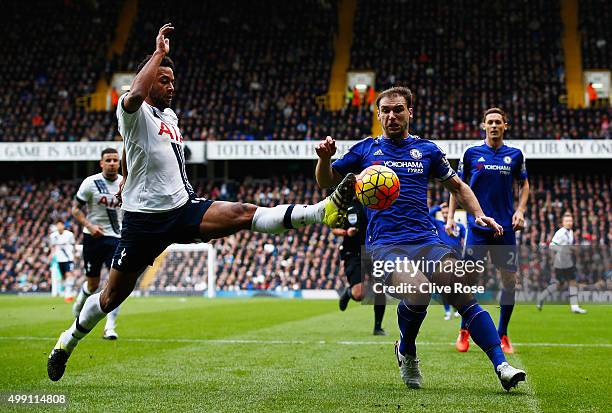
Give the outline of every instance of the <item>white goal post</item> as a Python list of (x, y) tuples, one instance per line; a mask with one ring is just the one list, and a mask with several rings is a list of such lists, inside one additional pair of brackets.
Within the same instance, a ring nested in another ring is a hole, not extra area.
[[(170, 286), (166, 284), (157, 290), (162, 293), (166, 291), (171, 292), (186, 293), (206, 290), (206, 295), (210, 298), (216, 297), (216, 250), (212, 244), (204, 243), (196, 244), (172, 244), (157, 258), (152, 266), (148, 267), (140, 280), (139, 286), (146, 289), (147, 286), (155, 284), (156, 280), (163, 277), (163, 281), (169, 282)], [(77, 289), (85, 279), (82, 257), (82, 245), (75, 245), (74, 273)], [(52, 263), (51, 268), (52, 296), (60, 295), (63, 287), (57, 264)], [(104, 266), (101, 275), (103, 282), (107, 279), (107, 272)], [(180, 289), (171, 284), (185, 284)]]
[(181, 253), (206, 253), (207, 296), (213, 299), (216, 295), (216, 251), (213, 245), (208, 243), (197, 243), (195, 244), (172, 244), (165, 250), (166, 256), (166, 260), (172, 259), (172, 254)]

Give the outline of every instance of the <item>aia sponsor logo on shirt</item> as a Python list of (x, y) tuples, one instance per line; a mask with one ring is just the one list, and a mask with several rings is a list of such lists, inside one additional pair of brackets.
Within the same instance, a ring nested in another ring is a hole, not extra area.
[(101, 205), (105, 206), (107, 208), (119, 208), (120, 206), (119, 199), (112, 195), (107, 198), (107, 196), (101, 196), (99, 200), (98, 199), (98, 204)]
[(165, 122), (161, 121), (160, 124), (160, 129), (158, 133), (158, 135), (162, 136), (163, 135), (168, 135), (170, 140), (177, 143), (183, 143), (183, 138), (179, 130), (173, 126), (172, 125), (168, 126)]

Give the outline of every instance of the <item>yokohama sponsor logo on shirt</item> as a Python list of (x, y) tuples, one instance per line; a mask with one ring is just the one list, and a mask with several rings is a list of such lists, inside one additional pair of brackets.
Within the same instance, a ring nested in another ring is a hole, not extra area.
[(383, 161), (384, 166), (391, 168), (406, 168), (408, 173), (412, 173), (419, 174), (424, 172), (423, 162), (419, 161)]

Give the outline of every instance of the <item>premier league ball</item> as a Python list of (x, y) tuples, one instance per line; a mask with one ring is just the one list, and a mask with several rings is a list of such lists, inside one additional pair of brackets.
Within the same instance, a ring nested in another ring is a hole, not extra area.
[(390, 168), (380, 165), (373, 165), (362, 171), (357, 177), (355, 188), (357, 199), (367, 208), (378, 210), (386, 209), (392, 205), (399, 195), (400, 191), (400, 183), (397, 174)]

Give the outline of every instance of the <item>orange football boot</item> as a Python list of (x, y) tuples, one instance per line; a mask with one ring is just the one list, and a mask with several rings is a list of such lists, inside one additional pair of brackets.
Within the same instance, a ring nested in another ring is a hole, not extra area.
[(510, 354), (514, 354), (514, 350), (512, 345), (507, 335), (503, 335), (500, 339), (501, 341), (501, 347), (504, 353)]
[(469, 340), (470, 334), (468, 330), (466, 329), (460, 329), (460, 331), (458, 337), (456, 341), (456, 347), (459, 352), (467, 352), (469, 348)]

